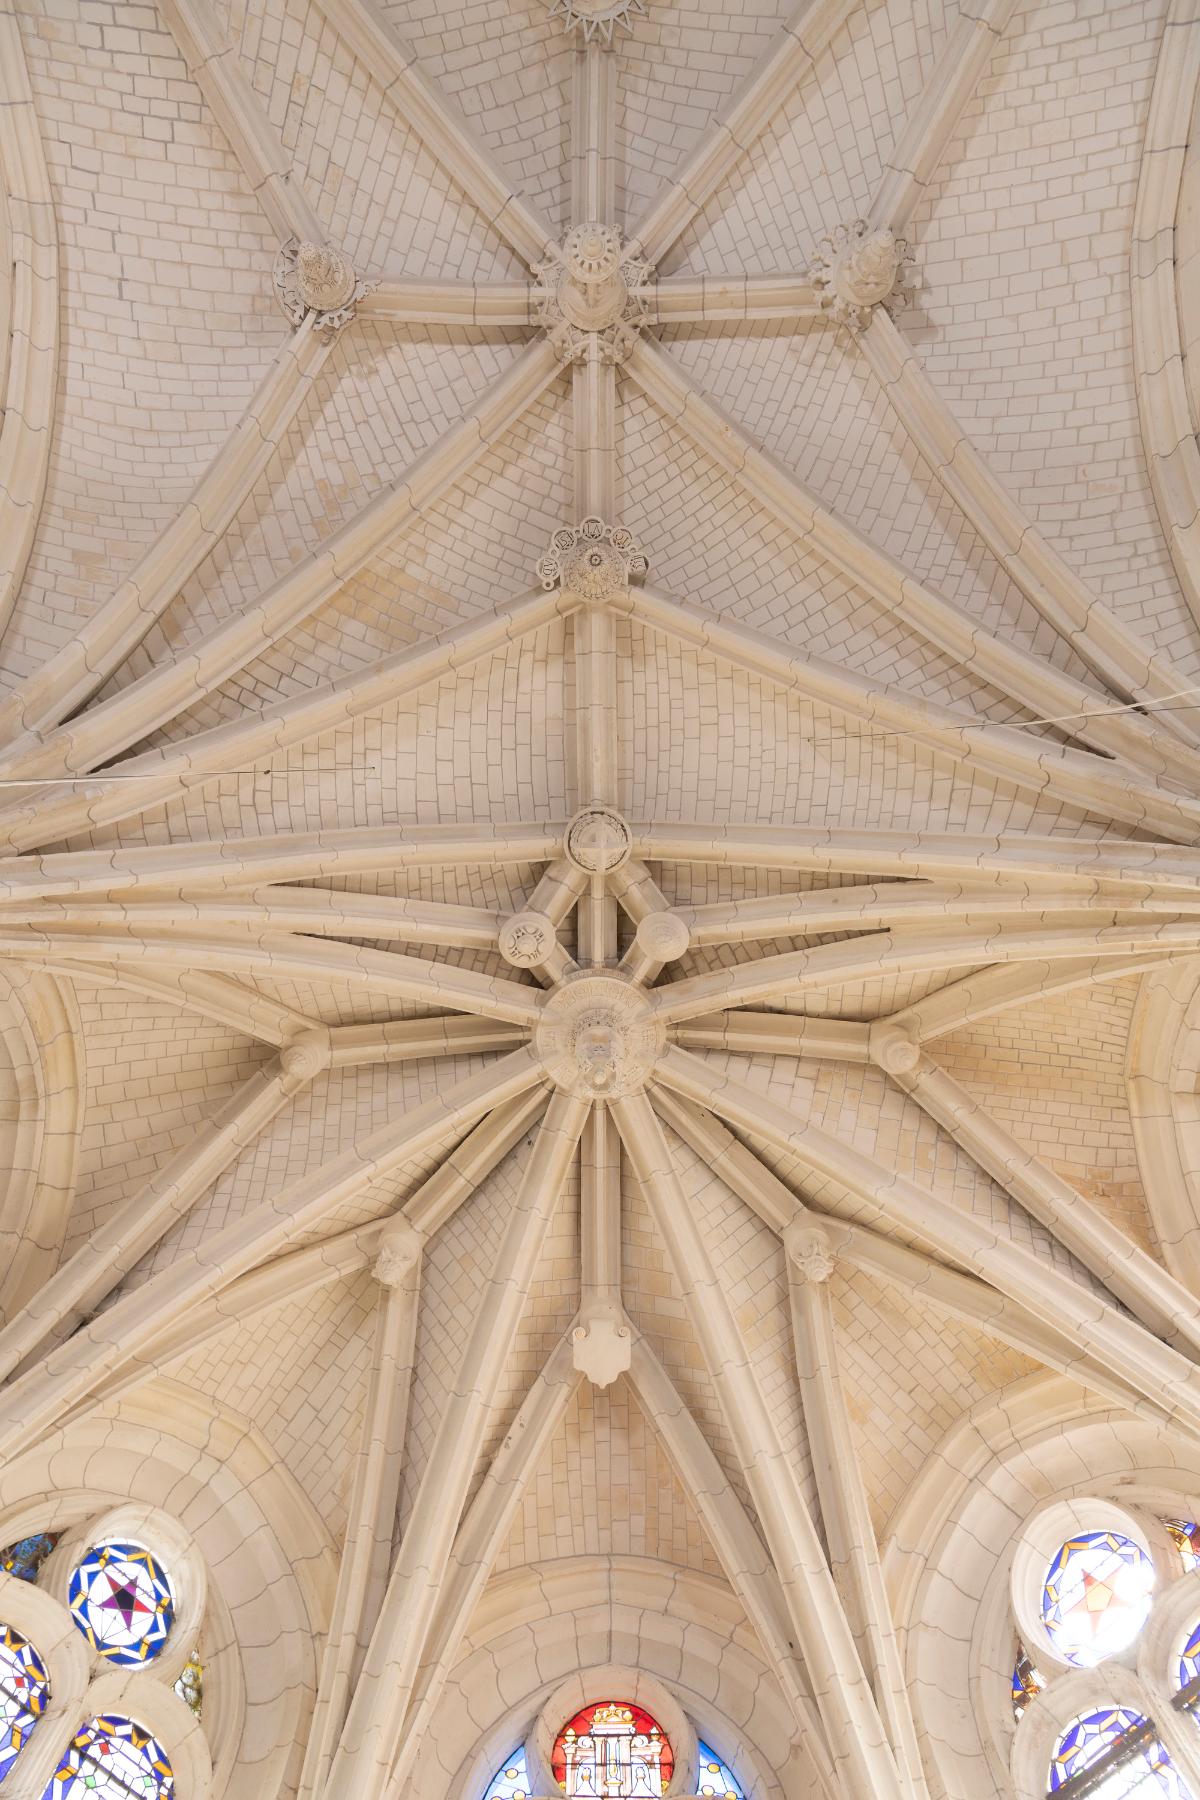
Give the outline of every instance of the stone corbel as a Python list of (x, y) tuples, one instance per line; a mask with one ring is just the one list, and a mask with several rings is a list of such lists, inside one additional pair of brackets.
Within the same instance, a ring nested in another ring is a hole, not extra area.
[(388, 1221), (379, 1239), (377, 1257), (372, 1271), (376, 1281), (385, 1288), (397, 1289), (405, 1285), (422, 1257), (426, 1238), (403, 1213), (398, 1213)]
[(823, 1283), (830, 1280), (836, 1265), (832, 1238), (826, 1230), (807, 1215), (801, 1214), (783, 1231), (782, 1240), (785, 1252), (794, 1274), (804, 1282)]

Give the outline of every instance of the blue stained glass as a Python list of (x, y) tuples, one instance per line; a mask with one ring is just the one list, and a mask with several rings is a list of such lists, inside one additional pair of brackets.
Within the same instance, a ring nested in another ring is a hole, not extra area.
[(1186, 1687), (1200, 1675), (1200, 1623), (1191, 1633), (1180, 1655), (1178, 1674), (1180, 1688)]
[(698, 1745), (699, 1767), (697, 1789), (698, 1795), (725, 1797), (725, 1800), (744, 1800), (742, 1788), (730, 1769), (708, 1745), (701, 1740)]
[(1012, 1705), (1015, 1717), (1019, 1721), (1028, 1705), (1045, 1688), (1045, 1678), (1033, 1663), (1023, 1646), (1019, 1646), (1011, 1680)]
[(1190, 1572), (1200, 1566), (1200, 1524), (1191, 1521), (1169, 1520), (1164, 1522), (1168, 1532), (1176, 1546), (1185, 1570)]
[(4, 1781), (36, 1725), (45, 1707), (49, 1692), (48, 1673), (39, 1655), (30, 1643), (8, 1625), (0, 1625), (0, 1782)]
[(41, 1800), (136, 1800), (171, 1800), (175, 1793), (174, 1773), (165, 1751), (151, 1733), (127, 1718), (107, 1715), (91, 1719), (79, 1729), (44, 1792)]
[(526, 1800), (529, 1790), (525, 1749), (520, 1745), (509, 1756), (493, 1778), (484, 1796), (484, 1800)]
[(74, 1621), (93, 1649), (108, 1660), (123, 1666), (143, 1666), (162, 1652), (175, 1614), (168, 1576), (149, 1551), (125, 1542), (92, 1547), (73, 1571), (67, 1598)]
[[(1086, 1713), (1075, 1720), (1059, 1738), (1050, 1767), (1050, 1793), (1054, 1793), (1073, 1777), (1092, 1767), (1124, 1737), (1147, 1726), (1146, 1718), (1130, 1709), (1114, 1707)], [(1089, 1800), (1172, 1800), (1191, 1800), (1191, 1795), (1174, 1768), (1164, 1747), (1154, 1739), (1140, 1743), (1093, 1791)]]
[(34, 1583), (44, 1561), (57, 1544), (62, 1533), (35, 1533), (0, 1550), (0, 1570), (22, 1580)]
[(1045, 1581), (1041, 1615), (1052, 1644), (1066, 1659), (1079, 1666), (1092, 1666), (1129, 1645), (1138, 1636), (1150, 1609), (1155, 1573), (1152, 1561), (1138, 1545), (1116, 1532), (1100, 1531), (1081, 1534), (1064, 1542), (1050, 1564)]

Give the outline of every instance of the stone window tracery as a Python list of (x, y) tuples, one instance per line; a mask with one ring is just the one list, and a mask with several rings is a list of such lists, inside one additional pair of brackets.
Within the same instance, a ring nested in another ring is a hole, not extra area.
[(199, 1723), (203, 1673), (197, 1644), (207, 1595), (204, 1567), (198, 1551), (176, 1521), (154, 1509), (127, 1503), (59, 1532), (37, 1532), (13, 1541), (3, 1553), (0, 1592), (6, 1620), (0, 1624), (0, 1782), (21, 1762), (36, 1731), (35, 1775), (24, 1775), (22, 1791), (53, 1800), (175, 1800), (205, 1800), (210, 1791), (211, 1761)]
[(633, 1702), (606, 1700), (588, 1705), (566, 1722), (556, 1739), (551, 1766), (556, 1781), (569, 1800), (587, 1796), (603, 1796), (606, 1800), (629, 1797), (656, 1800), (667, 1792), (674, 1766), (673, 1748), (655, 1718)]
[[(648, 1706), (658, 1704), (651, 1696), (646, 1706), (629, 1699), (589, 1701), (559, 1725), (563, 1713), (548, 1705), (550, 1731), (539, 1749), (534, 1748), (540, 1726), (508, 1754), (483, 1791), (481, 1800), (530, 1800), (530, 1795), (558, 1791), (571, 1800), (598, 1795), (603, 1800), (655, 1800), (676, 1792), (700, 1800), (744, 1800), (744, 1788), (728, 1762), (680, 1716), (669, 1732)], [(680, 1761), (680, 1739), (673, 1735), (678, 1724), (690, 1742)], [(696, 1773), (694, 1783), (690, 1777), (693, 1756)]]
[(1031, 1517), (1016, 1544), (1010, 1576), (1012, 1606), (1019, 1634), (1010, 1690), (1016, 1733), (1010, 1746), (1014, 1784), (1021, 1800), (1193, 1800), (1200, 1795), (1200, 1745), (1187, 1715), (1200, 1692), (1200, 1534), (1191, 1519), (1151, 1514), (1100, 1499), (1050, 1502)]
[(1115, 1531), (1092, 1531), (1070, 1538), (1061, 1545), (1047, 1570), (1042, 1599), (1042, 1616), (1050, 1641), (1066, 1659), (1077, 1666), (1091, 1666), (1126, 1648), (1137, 1638), (1149, 1613), (1155, 1582), (1154, 1562), (1135, 1542)]
[(1128, 1800), (1166, 1796), (1173, 1800), (1191, 1799), (1151, 1721), (1127, 1708), (1114, 1707), (1086, 1712), (1069, 1725), (1059, 1738), (1051, 1763), (1050, 1793), (1066, 1800), (1082, 1800), (1086, 1794), (1096, 1800)]
[(43, 1796), (43, 1800), (125, 1800), (170, 1800), (175, 1793), (174, 1771), (166, 1751), (153, 1734), (129, 1718), (117, 1715), (104, 1715), (90, 1719), (76, 1731)]
[(0, 1625), (0, 1782), (4, 1781), (34, 1730), (45, 1708), (50, 1689), (48, 1671), (33, 1644), (20, 1633), (7, 1625)]
[(165, 1647), (174, 1619), (174, 1600), (167, 1572), (148, 1549), (129, 1543), (109, 1543), (92, 1547), (71, 1572), (68, 1603), (75, 1623), (93, 1649), (104, 1658), (121, 1666), (139, 1666), (157, 1657)]

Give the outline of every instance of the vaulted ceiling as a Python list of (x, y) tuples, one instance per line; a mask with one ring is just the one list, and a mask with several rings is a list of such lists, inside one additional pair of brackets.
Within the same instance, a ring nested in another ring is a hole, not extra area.
[(1194, 7), (1097, 0), (747, 0), (747, 4), (379, 0), (0, 0), (4, 415), (0, 443), (0, 916), (7, 1261), (0, 1284), (0, 1451), (13, 1465), (87, 1419), (121, 1423), (155, 1386), (245, 1422), (329, 1545), (336, 1604), (312, 1647), (312, 1715), (274, 1792), (352, 1800), (454, 1792), (483, 1738), (444, 1726), (489, 1593), (555, 1560), (613, 1583), (620, 1558), (692, 1573), (723, 1593), (792, 1737), (765, 1748), (752, 1706), (738, 1723), (768, 1793), (931, 1794), (878, 1552), (896, 1508), (948, 1429), (986, 1398), (1045, 1368), (1170, 1434), (1200, 1422), (1200, 1258), (1191, 1184), (1192, 998), (1200, 939), (1200, 483), (1189, 380)]

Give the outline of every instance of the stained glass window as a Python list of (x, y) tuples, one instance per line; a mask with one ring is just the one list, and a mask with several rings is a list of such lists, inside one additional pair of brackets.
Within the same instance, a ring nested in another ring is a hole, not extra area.
[(131, 1543), (99, 1545), (88, 1551), (71, 1576), (68, 1598), (74, 1622), (94, 1649), (110, 1661), (125, 1666), (140, 1666), (156, 1657), (164, 1647), (174, 1615), (173, 1601), (167, 1575), (149, 1551)]
[(125, 1717), (107, 1715), (90, 1720), (77, 1731), (67, 1751), (44, 1792), (42, 1800), (144, 1800), (169, 1800), (175, 1793), (174, 1773), (165, 1751), (152, 1734)]
[(699, 1768), (697, 1788), (698, 1795), (724, 1797), (724, 1800), (743, 1800), (742, 1790), (731, 1770), (710, 1747), (701, 1740), (698, 1745), (698, 1762)]
[(0, 1625), (0, 1783), (4, 1780), (36, 1725), (44, 1709), (49, 1693), (48, 1673), (39, 1655), (30, 1643), (8, 1625)]
[(521, 1745), (507, 1758), (501, 1769), (497, 1771), (485, 1793), (484, 1800), (527, 1800), (529, 1789), (525, 1749)]
[(0, 1551), (0, 1570), (23, 1580), (31, 1582), (35, 1581), (42, 1564), (59, 1541), (62, 1533), (38, 1533), (21, 1539)]
[(1200, 1524), (1188, 1521), (1170, 1520), (1165, 1522), (1167, 1530), (1176, 1545), (1185, 1570), (1190, 1571), (1200, 1567)]
[(1046, 1575), (1041, 1615), (1052, 1644), (1070, 1663), (1089, 1667), (1129, 1645), (1140, 1632), (1150, 1608), (1155, 1572), (1151, 1559), (1133, 1541), (1113, 1531), (1094, 1531), (1066, 1540), (1055, 1556)]
[(1033, 1663), (1024, 1647), (1019, 1646), (1012, 1676), (1011, 1690), (1014, 1715), (1019, 1721), (1030, 1702), (1045, 1686), (1045, 1678)]
[[(1192, 1800), (1189, 1792), (1176, 1772), (1164, 1747), (1154, 1737), (1152, 1724), (1140, 1714), (1124, 1708), (1109, 1708), (1088, 1713), (1075, 1720), (1059, 1739), (1050, 1768), (1050, 1793), (1056, 1792), (1072, 1779), (1112, 1755), (1112, 1767), (1096, 1786), (1086, 1789), (1090, 1800), (1173, 1800)], [(1128, 1757), (1115, 1754), (1127, 1740)]]
[(584, 1707), (565, 1724), (554, 1743), (551, 1766), (556, 1783), (569, 1796), (621, 1797), (626, 1796), (655, 1797), (665, 1795), (675, 1764), (671, 1745), (654, 1718), (633, 1702), (606, 1700)]
[(203, 1702), (203, 1665), (198, 1648), (193, 1650), (189, 1658), (174, 1685), (174, 1690), (187, 1704), (198, 1720), (202, 1718)]
[(1179, 1685), (1181, 1689), (1186, 1687), (1200, 1676), (1200, 1622), (1191, 1633), (1181, 1652), (1178, 1667)]

